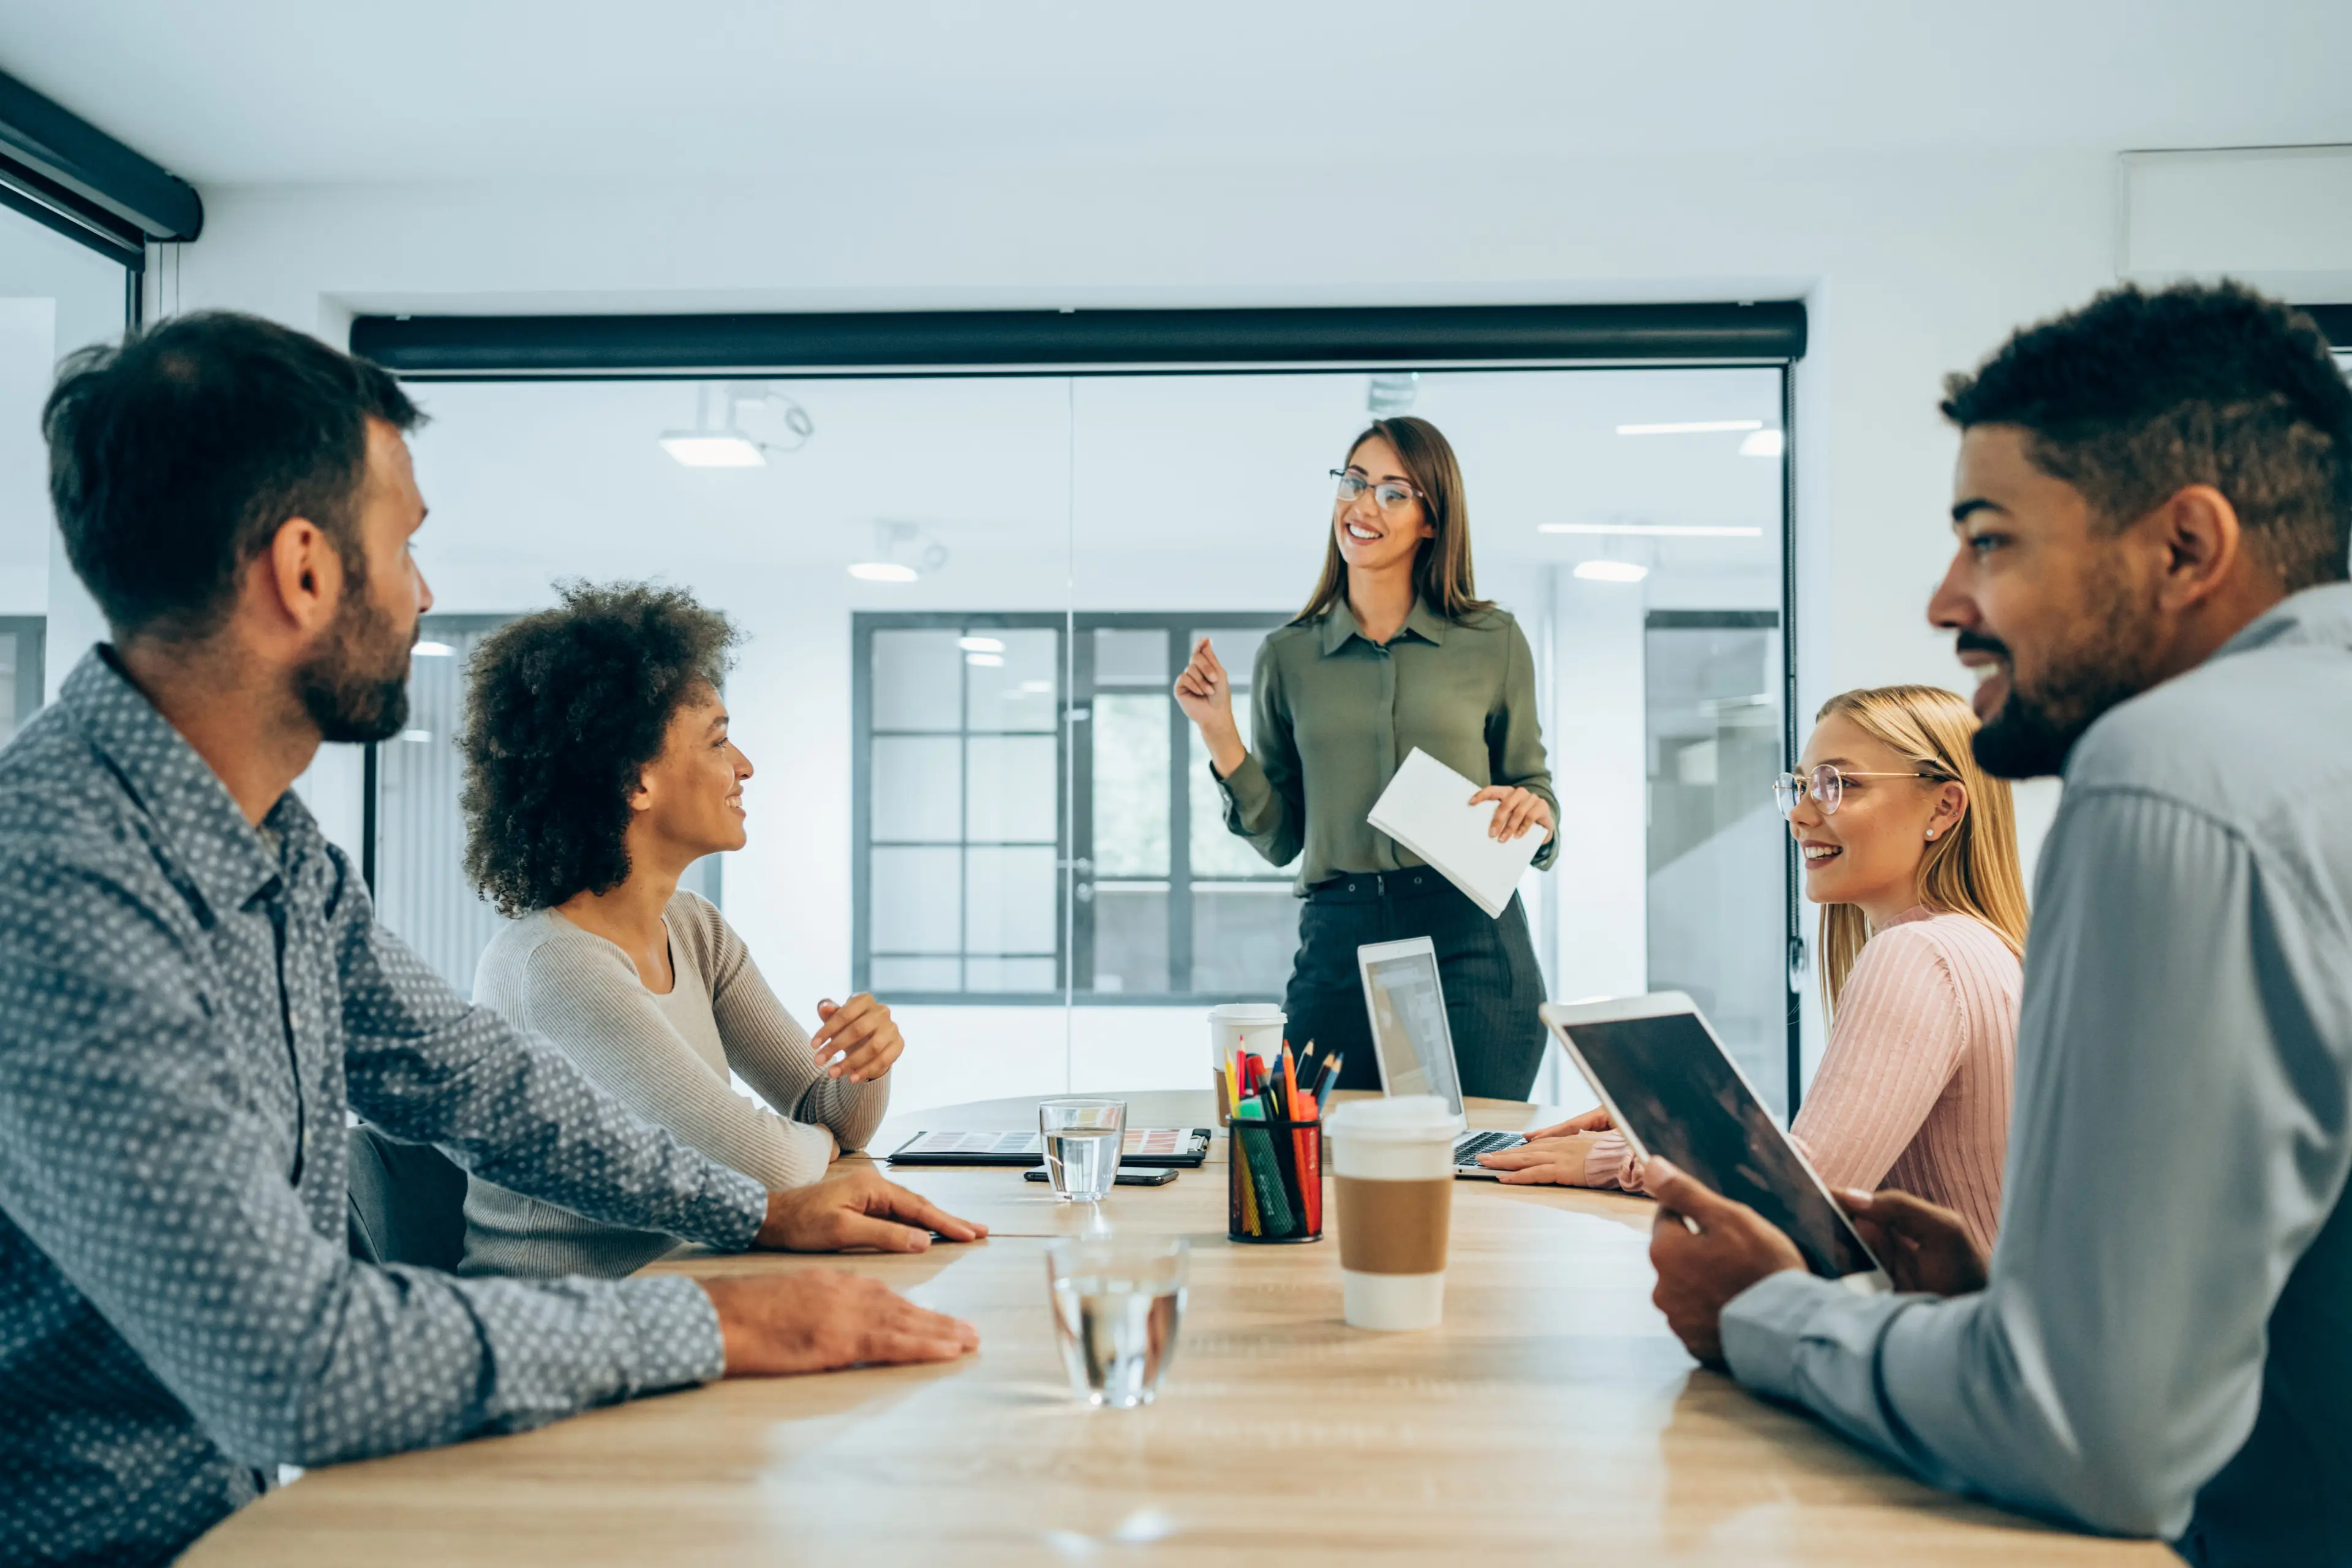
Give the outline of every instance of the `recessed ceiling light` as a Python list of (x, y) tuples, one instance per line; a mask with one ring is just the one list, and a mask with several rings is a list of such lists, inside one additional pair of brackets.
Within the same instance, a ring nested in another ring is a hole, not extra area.
[(1754, 526), (1574, 523), (1547, 523), (1538, 525), (1538, 531), (1548, 534), (1710, 538), (1750, 538), (1762, 536), (1762, 528)]
[(454, 653), (453, 647), (446, 643), (426, 639), (414, 644), (411, 650), (414, 655), (424, 657), (451, 657)]
[(1771, 458), (1782, 457), (1786, 449), (1785, 432), (1780, 429), (1759, 429), (1744, 438), (1738, 449), (1739, 455), (1745, 457)]
[(686, 467), (729, 468), (764, 467), (767, 461), (760, 444), (743, 435), (701, 431), (669, 431), (658, 438), (659, 445), (674, 460)]
[(985, 668), (1002, 668), (1005, 662), (1003, 655), (994, 653), (974, 652), (965, 654), (965, 662), (971, 666)]
[(429, 743), (434, 738), (431, 731), (424, 729), (410, 729), (402, 731), (398, 738), (404, 742), (424, 743)]
[(1741, 432), (1761, 430), (1761, 420), (1745, 419), (1637, 424), (1622, 424), (1616, 426), (1616, 433), (1622, 436), (1648, 436)]
[(1005, 645), (1001, 639), (980, 636), (968, 636), (959, 639), (959, 647), (968, 653), (988, 653), (1002, 654), (1005, 649)]
[(1646, 577), (1650, 568), (1639, 563), (1611, 560), (1589, 560), (1577, 564), (1573, 575), (1582, 580), (1623, 584), (1638, 583)]
[(853, 563), (846, 568), (849, 574), (862, 581), (900, 584), (916, 581), (919, 574), (914, 568), (895, 563), (876, 561)]

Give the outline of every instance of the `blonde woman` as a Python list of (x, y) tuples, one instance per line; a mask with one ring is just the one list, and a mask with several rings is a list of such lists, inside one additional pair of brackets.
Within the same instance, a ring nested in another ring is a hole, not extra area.
[[(1969, 746), (1978, 721), (1965, 700), (1937, 688), (1901, 686), (1846, 692), (1824, 704), (1796, 773), (1780, 775), (1776, 791), (1802, 858), (1806, 897), (1822, 907), (1819, 962), (1833, 1026), (1822, 1063), (1791, 1131), (1829, 1185), (1868, 1190), (1892, 1185), (1957, 1211), (1979, 1246), (1990, 1251), (1997, 1226), (2009, 1123), (2026, 910), (2009, 784), (1981, 773)], [(1537, 1132), (1527, 1145), (1484, 1158), (1507, 1182), (1639, 1187), (1639, 1171), (1602, 1110)]]

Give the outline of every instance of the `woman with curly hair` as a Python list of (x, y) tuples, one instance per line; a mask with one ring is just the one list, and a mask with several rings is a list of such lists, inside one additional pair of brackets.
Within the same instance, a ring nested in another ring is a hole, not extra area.
[[(890, 1069), (904, 1046), (887, 1008), (867, 994), (819, 1003), (814, 1037), (780, 1005), (719, 910), (677, 883), (695, 860), (746, 843), (742, 786), (754, 770), (732, 740), (719, 688), (739, 636), (726, 619), (678, 590), (623, 584), (565, 586), (559, 607), (519, 618), (486, 638), (470, 664), (463, 737), (467, 877), (512, 921), (491, 942), (478, 965), (474, 998), (549, 1039), (607, 1090), (702, 1152), (778, 1190), (815, 1182), (843, 1148), (859, 1147), (884, 1118)], [(466, 1273), (625, 1275), (673, 1248), (675, 1238), (600, 1224), (474, 1177), (468, 1181)], [(730, 1068), (766, 1101), (758, 1107), (730, 1088)]]

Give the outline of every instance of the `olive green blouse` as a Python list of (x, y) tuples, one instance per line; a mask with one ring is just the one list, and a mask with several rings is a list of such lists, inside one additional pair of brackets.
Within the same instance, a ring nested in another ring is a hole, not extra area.
[[(1366, 638), (1344, 600), (1321, 615), (1276, 629), (1264, 642), (1255, 659), (1250, 752), (1230, 779), (1219, 779), (1228, 826), (1276, 867), (1305, 852), (1297, 886), (1301, 892), (1338, 873), (1390, 871), (1424, 862), (1367, 823), (1368, 814), (1402, 761), (1416, 747), (1477, 783), (1528, 787), (1559, 814), (1537, 715), (1532, 654), (1513, 616), (1498, 609), (1451, 623), (1418, 601), (1401, 631), (1385, 647)], [(1558, 853), (1557, 833), (1535, 857), (1538, 868), (1549, 868)]]

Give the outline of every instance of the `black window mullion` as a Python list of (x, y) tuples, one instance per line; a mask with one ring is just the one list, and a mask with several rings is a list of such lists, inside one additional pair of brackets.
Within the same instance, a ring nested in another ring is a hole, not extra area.
[(864, 612), (853, 615), (853, 740), (852, 839), (856, 863), (853, 879), (853, 991), (872, 992), (871, 966), (871, 812), (869, 803), (873, 786), (872, 747), (872, 651), (875, 617)]
[(1069, 921), (1063, 946), (1069, 956), (1068, 985), (1074, 993), (1094, 991), (1097, 925), (1095, 917), (1094, 727), (1093, 713), (1097, 664), (1089, 618), (1073, 616), (1066, 666), (1071, 678), (1062, 726), (1069, 795), (1064, 823), (1066, 847), (1060, 862), (1070, 881), (1071, 896), (1062, 902)]
[[(1190, 722), (1171, 696), (1168, 707), (1170, 730), (1168, 895), (1166, 900), (1170, 992), (1181, 996), (1193, 991), (1194, 937), (1191, 886), (1189, 800)], [(1171, 684), (1186, 662), (1186, 626), (1178, 623), (1166, 627), (1169, 663), (1164, 672)]]
[(958, 738), (960, 750), (958, 806), (958, 931), (957, 954), (960, 990), (970, 991), (970, 941), (969, 923), (971, 865), (969, 797), (971, 750), (970, 728), (970, 665), (968, 659), (958, 658), (959, 681)]

